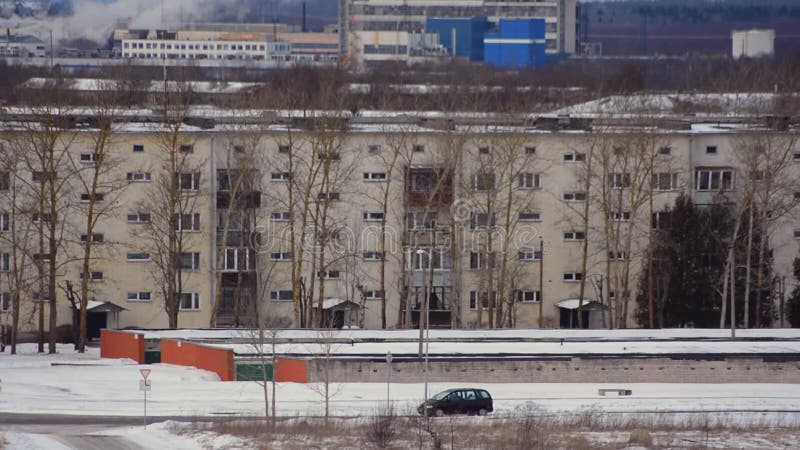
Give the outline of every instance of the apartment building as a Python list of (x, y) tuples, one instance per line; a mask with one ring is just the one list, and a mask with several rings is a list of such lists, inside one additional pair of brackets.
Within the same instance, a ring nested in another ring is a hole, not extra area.
[[(181, 274), (178, 327), (251, 325), (258, 317), (277, 317), (298, 325), (349, 326), (368, 328), (418, 326), (427, 316), (431, 327), (489, 327), (489, 320), (502, 327), (576, 327), (579, 302), (585, 326), (601, 327), (615, 304), (631, 305), (623, 326), (637, 326), (632, 317), (633, 299), (653, 217), (683, 192), (702, 205), (721, 195), (737, 203), (746, 177), (734, 149), (748, 129), (741, 124), (691, 119), (662, 122), (658, 128), (630, 119), (564, 117), (512, 118), (507, 116), (370, 113), (355, 117), (348, 113), (306, 114), (273, 111), (264, 125), (229, 110), (200, 110), (215, 126), (182, 129), (177, 146), (187, 165), (175, 181), (180, 194), (192, 198), (172, 223), (182, 248), (176, 264)], [(77, 220), (85, 194), (76, 180), (63, 199), (68, 214), (58, 274), (59, 287), (67, 280), (79, 286), (81, 270), (76, 258), (88, 238), (94, 241), (97, 254), (90, 271), (92, 305), (118, 307), (114, 324), (106, 312), (106, 326), (166, 327), (164, 278), (160, 273), (157, 229), (158, 199), (170, 174), (163, 159), (165, 130), (155, 112), (145, 125), (141, 111), (117, 131), (111, 144), (119, 166), (107, 175), (126, 182), (124, 188), (105, 195), (113, 205), (98, 221), (94, 236), (83, 236)], [(41, 173), (0, 171), (0, 262), (1, 322), (9, 323), (10, 276), (14, 266), (9, 245), (12, 218), (19, 228), (45, 219), (35, 213), (11, 215), (10, 196), (15, 181), (29, 183)], [(587, 164), (587, 153), (603, 144), (606, 157), (628, 159), (627, 148), (653, 152), (646, 183), (625, 169), (608, 171), (605, 182), (586, 187), (587, 168), (601, 163)], [(793, 212), (780, 220), (771, 239), (775, 271), (791, 280), (791, 260), (797, 255), (800, 232)], [(64, 130), (65, 153), (88, 168), (92, 163), (91, 130)], [(32, 269), (30, 282), (22, 293), (22, 328), (35, 329), (34, 305), (53, 305), (40, 292)], [(609, 202), (597, 192), (631, 193), (639, 184), (653, 207)], [(632, 232), (625, 246), (610, 250), (600, 231), (608, 222)], [(749, 130), (779, 136), (790, 132), (759, 121)], [(61, 288), (56, 298), (60, 320), (67, 322), (71, 312)], [(794, 149), (788, 174), (800, 175), (800, 148)], [(800, 190), (785, 195), (800, 199)]]
[[(340, 0), (340, 30), (347, 30), (340, 34), (340, 50), (342, 57), (347, 56), (356, 61), (361, 61), (376, 38), (388, 41), (389, 37), (382, 37), (380, 33), (397, 35), (393, 41), (408, 41), (408, 35), (424, 33), (427, 20), (433, 18), (463, 18), (486, 17), (493, 23), (498, 23), (501, 18), (531, 19), (540, 18), (545, 20), (545, 49), (548, 55), (569, 54), (576, 52), (577, 0), (496, 1), (476, 0), (450, 0), (433, 2), (422, 0)], [(390, 44), (386, 44), (387, 53), (392, 50)]]

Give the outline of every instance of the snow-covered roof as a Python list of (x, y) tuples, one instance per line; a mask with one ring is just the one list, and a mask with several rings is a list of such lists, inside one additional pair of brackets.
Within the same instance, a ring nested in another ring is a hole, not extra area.
[(583, 299), (583, 302), (579, 299), (567, 299), (559, 302), (554, 305), (560, 308), (574, 310), (578, 309), (582, 302), (582, 308), (587, 310), (591, 309), (595, 309), (603, 306), (597, 302), (593, 300), (587, 299)]

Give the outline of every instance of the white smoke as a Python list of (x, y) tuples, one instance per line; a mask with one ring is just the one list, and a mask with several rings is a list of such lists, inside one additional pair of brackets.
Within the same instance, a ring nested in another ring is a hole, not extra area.
[(69, 17), (37, 17), (24, 17), (13, 16), (7, 19), (0, 19), (0, 25), (4, 32), (7, 27), (14, 34), (30, 34), (46, 40), (51, 32), (55, 41), (64, 39), (87, 38), (102, 44), (107, 40), (118, 23), (126, 23), (132, 28), (172, 28), (181, 23), (205, 21), (213, 21), (211, 14), (214, 6), (218, 7), (222, 5), (231, 8), (236, 8), (236, 0), (118, 0), (112, 3), (99, 3), (93, 0), (74, 0), (73, 5), (74, 14)]

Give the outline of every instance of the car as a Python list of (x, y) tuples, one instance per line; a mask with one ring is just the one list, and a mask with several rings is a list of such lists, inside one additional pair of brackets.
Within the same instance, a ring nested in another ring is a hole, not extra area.
[(467, 388), (460, 388), (446, 390), (438, 393), (426, 401), (417, 408), (419, 414), (427, 416), (442, 416), (448, 414), (475, 414), (482, 416), (487, 414), (493, 411), (493, 401), (491, 395), (485, 389)]

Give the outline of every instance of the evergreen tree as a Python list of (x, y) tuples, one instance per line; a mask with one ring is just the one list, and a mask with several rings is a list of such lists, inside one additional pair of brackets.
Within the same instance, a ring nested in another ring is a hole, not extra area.
[[(796, 328), (800, 328), (800, 285), (796, 285), (786, 302), (786, 312), (788, 320), (792, 327)], [(793, 262), (793, 275), (796, 281), (800, 282), (800, 257), (796, 257)]]
[[(719, 327), (720, 288), (734, 219), (730, 205), (722, 203), (699, 207), (687, 196), (683, 195), (678, 198), (673, 206), (659, 213), (658, 221), (654, 219), (655, 237), (653, 271), (655, 316), (658, 327)], [(743, 269), (745, 256), (746, 235), (742, 232), (737, 238), (737, 266), (736, 281), (737, 323), (741, 324), (743, 317), (745, 274)], [(647, 271), (646, 266), (640, 275), (637, 298), (637, 318), (642, 327), (648, 324)], [(769, 326), (774, 316), (771, 295), (772, 286), (767, 282), (762, 293), (763, 304), (759, 323)], [(772, 279), (771, 252), (767, 252), (770, 259), (765, 265), (767, 269), (764, 279)], [(765, 236), (757, 225), (752, 236), (755, 244)], [(750, 317), (755, 321), (755, 306), (751, 301)], [(751, 298), (754, 298), (755, 283), (751, 283)], [(747, 230), (747, 223), (741, 229)], [(757, 261), (750, 265), (755, 267)], [(752, 257), (757, 258), (755, 252)]]

